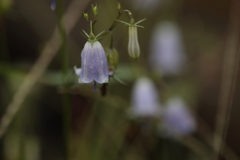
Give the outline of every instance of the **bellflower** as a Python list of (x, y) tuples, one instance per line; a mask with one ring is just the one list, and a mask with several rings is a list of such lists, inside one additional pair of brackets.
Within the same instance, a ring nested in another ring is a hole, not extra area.
[(151, 66), (155, 71), (159, 71), (162, 74), (172, 75), (176, 75), (180, 73), (183, 69), (184, 65), (186, 61), (186, 58), (183, 47), (183, 42), (179, 28), (174, 23), (170, 22), (164, 22), (159, 25), (157, 25), (157, 26), (153, 33), (151, 44), (150, 57), (149, 61)]
[(195, 120), (191, 113), (184, 102), (181, 98), (176, 97), (171, 99), (167, 102), (167, 103), (164, 110), (163, 109), (162, 118), (162, 125), (161, 127), (164, 131), (166, 133), (171, 134), (169, 135), (182, 136), (187, 135), (191, 133), (195, 130), (196, 124)]
[(109, 78), (108, 71), (108, 65), (107, 60), (104, 49), (103, 49), (102, 45), (98, 42), (98, 38), (103, 32), (98, 35), (95, 37), (92, 32), (89, 36), (86, 32), (84, 32), (88, 38), (88, 40), (85, 45), (82, 51), (81, 56), (81, 65), (82, 65), (81, 69), (75, 67), (75, 73), (79, 76), (79, 83), (89, 83), (93, 81), (97, 82), (98, 83), (108, 83)]
[(134, 115), (139, 116), (147, 117), (150, 116), (157, 116), (157, 113), (158, 115), (160, 105), (159, 104), (159, 99), (158, 93), (151, 79), (150, 79), (146, 77), (141, 77), (143, 78), (138, 79), (133, 88), (132, 95), (132, 108), (131, 108)]

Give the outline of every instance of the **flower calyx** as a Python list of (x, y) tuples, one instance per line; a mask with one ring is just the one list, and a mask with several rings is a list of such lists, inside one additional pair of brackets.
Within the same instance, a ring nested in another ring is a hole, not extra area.
[[(135, 22), (135, 20), (133, 18), (130, 19), (130, 23), (119, 20), (116, 20), (117, 22), (123, 23), (125, 26), (130, 26), (130, 27), (140, 27), (140, 28), (145, 28), (143, 26), (137, 25), (142, 22), (146, 20), (146, 18), (143, 19), (138, 21), (138, 22)], [(135, 22), (135, 23), (134, 23)]]

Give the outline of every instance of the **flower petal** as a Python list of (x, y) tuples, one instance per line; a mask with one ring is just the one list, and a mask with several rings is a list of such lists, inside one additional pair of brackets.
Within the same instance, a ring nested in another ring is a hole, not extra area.
[(109, 79), (108, 70), (108, 65), (104, 49), (103, 48), (99, 42), (97, 40), (94, 45), (94, 50), (96, 55), (94, 56), (96, 56), (94, 60), (95, 68), (94, 76), (94, 80), (99, 83), (108, 83)]
[(79, 81), (83, 83), (88, 83), (92, 82), (93, 78), (92, 74), (91, 73), (93, 68), (91, 63), (91, 59), (93, 59), (94, 58), (92, 52), (93, 52), (92, 49), (92, 43), (88, 42), (87, 42), (84, 47), (81, 54), (81, 58), (82, 72), (80, 73), (80, 77)]
[(78, 67), (74, 66), (74, 70), (76, 75), (80, 76), (80, 74), (82, 70), (81, 68), (76, 68)]

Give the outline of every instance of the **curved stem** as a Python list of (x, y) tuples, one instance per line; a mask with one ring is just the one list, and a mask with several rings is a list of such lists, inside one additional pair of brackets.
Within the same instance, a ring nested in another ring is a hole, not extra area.
[(90, 23), (90, 36), (91, 36), (95, 35), (93, 33), (93, 24), (91, 20)]

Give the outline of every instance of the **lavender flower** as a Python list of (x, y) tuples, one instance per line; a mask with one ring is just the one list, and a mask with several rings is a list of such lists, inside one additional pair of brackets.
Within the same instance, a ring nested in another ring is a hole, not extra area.
[(171, 99), (167, 102), (166, 107), (163, 112), (162, 115), (162, 125), (161, 127), (164, 131), (164, 133), (167, 133), (171, 135), (180, 136), (186, 135), (191, 133), (195, 130), (196, 124), (194, 117), (191, 114), (186, 105), (181, 98), (176, 97)]
[(159, 111), (158, 94), (156, 89), (153, 83), (150, 78), (144, 77), (139, 79), (138, 79), (133, 88), (132, 95), (132, 111), (134, 115), (139, 116), (155, 116), (157, 115)]
[(180, 73), (183, 69), (184, 65), (186, 61), (186, 57), (183, 48), (183, 41), (180, 32), (179, 28), (174, 23), (170, 22), (163, 22), (163, 23), (157, 26), (153, 33), (151, 44), (151, 49), (150, 53), (151, 53), (149, 61), (151, 66), (154, 70), (159, 72), (162, 74), (172, 75), (176, 75)]
[(83, 68), (79, 69), (75, 67), (75, 72), (79, 77), (80, 75), (79, 82), (80, 83), (89, 83), (93, 81), (93, 80), (97, 82), (98, 83), (108, 83), (109, 78), (108, 73), (108, 65), (106, 57), (104, 50), (102, 46), (98, 41), (92, 41), (94, 42), (87, 41), (81, 54), (81, 61), (82, 67)]

